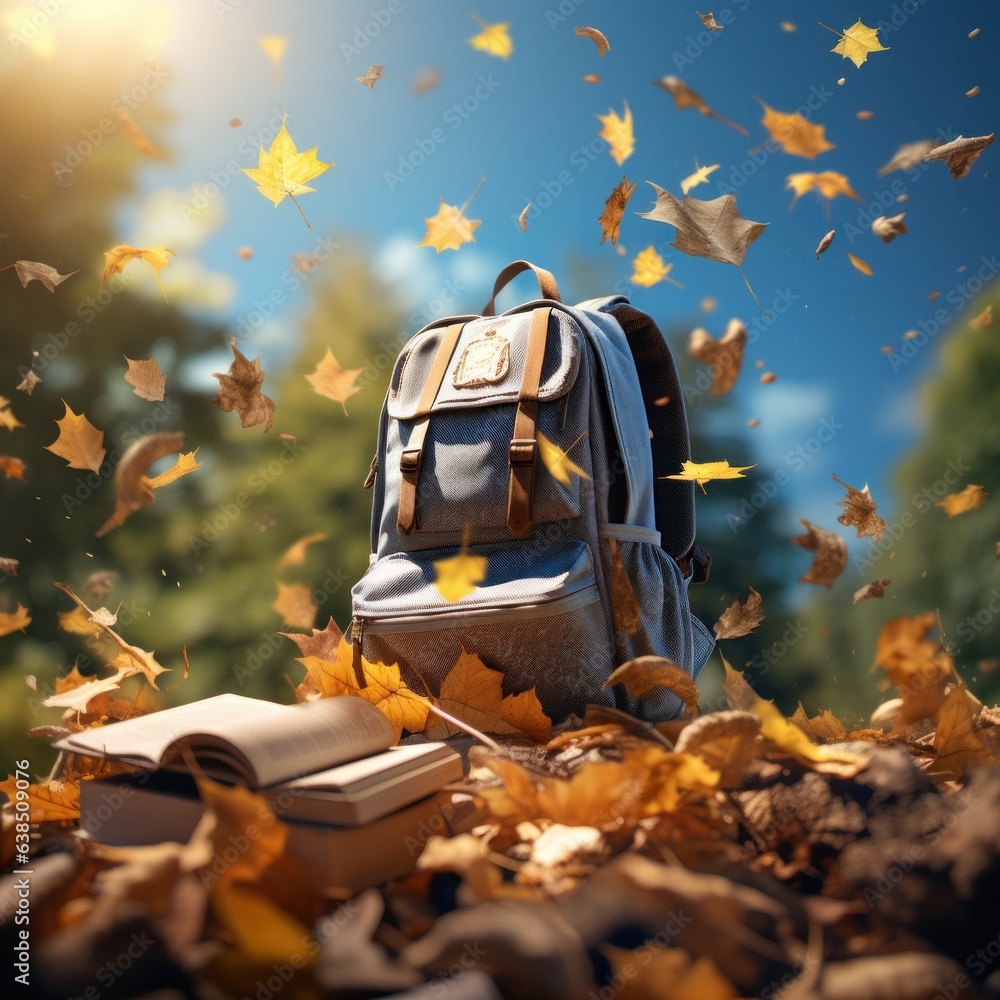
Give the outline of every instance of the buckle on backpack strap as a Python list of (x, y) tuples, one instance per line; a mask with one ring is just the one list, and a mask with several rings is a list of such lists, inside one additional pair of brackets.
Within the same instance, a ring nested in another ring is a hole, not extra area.
[(400, 458), (400, 469), (403, 474), (414, 474), (419, 472), (421, 466), (422, 454), (422, 447), (415, 449), (408, 449), (403, 451)]
[(509, 452), (509, 464), (511, 468), (528, 467), (534, 464), (537, 451), (537, 442), (534, 438), (528, 439), (520, 439), (516, 438), (510, 441)]

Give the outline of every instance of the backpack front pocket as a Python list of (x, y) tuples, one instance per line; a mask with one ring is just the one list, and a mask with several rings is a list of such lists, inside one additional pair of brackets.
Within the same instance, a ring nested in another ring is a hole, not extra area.
[(435, 585), (442, 568), (435, 565), (463, 556), (459, 549), (446, 549), (393, 554), (376, 561), (352, 591), (352, 639), (369, 662), (398, 663), (404, 680), (419, 693), (425, 679), (437, 696), (441, 681), (464, 651), (477, 654), (486, 666), (504, 672), (504, 694), (518, 693), (534, 687), (546, 713), (556, 722), (586, 702), (613, 704), (613, 697), (600, 686), (613, 668), (613, 649), (595, 575), (593, 556), (585, 542), (559, 542), (521, 547), (502, 544), (478, 546), (464, 556), (486, 559), (484, 579), (470, 592), (450, 602)]

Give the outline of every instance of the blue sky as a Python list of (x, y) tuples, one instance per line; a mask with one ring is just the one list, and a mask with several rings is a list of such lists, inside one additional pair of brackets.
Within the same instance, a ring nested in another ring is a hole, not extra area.
[[(700, 425), (723, 432), (757, 417), (754, 460), (788, 473), (781, 492), (796, 514), (832, 528), (840, 493), (831, 472), (857, 487), (868, 481), (877, 500), (891, 510), (889, 475), (894, 462), (922, 433), (918, 387), (936, 368), (939, 319), (963, 314), (965, 301), (996, 269), (997, 148), (989, 149), (958, 183), (942, 163), (876, 178), (899, 144), (928, 137), (987, 134), (995, 127), (1000, 75), (994, 53), (1000, 15), (992, 3), (729, 2), (712, 8), (725, 29), (708, 34), (689, 3), (483, 1), (474, 10), (486, 22), (508, 21), (515, 51), (506, 62), (465, 44), (479, 29), (463, 4), (409, 0), (283, 4), (218, 0), (201, 4), (149, 4), (173, 21), (156, 56), (170, 72), (164, 96), (177, 117), (161, 137), (175, 158), (143, 167), (141, 197), (122, 210), (123, 238), (139, 232), (143, 197), (165, 187), (209, 196), (208, 224), (174, 217), (174, 231), (217, 284), (209, 315), (236, 327), (272, 299), (273, 315), (247, 341), (274, 366), (292, 354), (299, 317), (310, 305), (309, 284), (289, 282), (290, 257), (334, 241), (364, 246), (415, 312), (451, 289), (456, 312), (479, 311), (497, 270), (522, 256), (567, 276), (571, 262), (585, 260), (599, 283), (581, 288), (564, 279), (566, 298), (601, 294), (627, 284), (633, 256), (651, 243), (662, 252), (683, 290), (666, 283), (630, 291), (634, 303), (678, 334), (671, 347), (684, 352), (687, 331), (700, 324), (719, 337), (733, 315), (755, 330), (730, 408), (701, 397), (689, 409)], [(649, 179), (679, 195), (680, 180), (694, 170), (695, 160), (721, 167), (691, 195), (705, 199), (735, 189), (743, 216), (771, 224), (749, 251), (743, 268), (763, 306), (783, 305), (767, 324), (734, 267), (676, 253), (672, 227), (638, 218), (654, 204)], [(314, 228), (308, 230), (289, 201), (275, 209), (235, 167), (255, 166), (259, 138), (268, 145), (283, 115), (300, 149), (316, 145), (321, 160), (336, 163), (300, 201)], [(759, 149), (766, 138), (756, 97), (784, 113), (807, 107), (835, 147), (812, 160)], [(481, 221), (474, 244), (440, 254), (415, 246), (440, 199), (461, 205), (484, 178), (467, 214)], [(844, 30), (860, 16), (869, 25), (881, 24), (885, 46), (859, 68), (829, 51), (837, 39), (816, 21)], [(792, 208), (787, 175), (806, 170), (843, 172), (862, 199), (822, 202), (809, 193)], [(636, 152), (619, 167), (597, 140), (600, 115), (628, 101), (635, 120)], [(639, 181), (621, 229), (622, 256), (601, 239), (596, 217), (621, 177)], [(691, 110), (679, 111), (654, 79), (679, 75), (720, 113), (748, 128), (749, 138)], [(868, 229), (874, 214), (905, 212), (909, 233), (886, 246)], [(290, 39), (278, 82), (257, 42), (261, 35), (286, 35)], [(612, 45), (606, 57), (572, 31), (581, 24), (601, 28)], [(440, 83), (427, 94), (413, 94), (410, 83), (427, 66), (440, 69)], [(882, 353), (883, 344), (902, 350), (909, 329), (921, 332), (904, 364)], [(385, 78), (371, 91), (356, 81), (371, 63), (385, 64)], [(838, 231), (831, 250), (817, 263), (813, 249), (830, 228)], [(869, 262), (875, 274), (868, 278), (849, 265), (847, 251)], [(528, 200), (537, 205), (525, 234), (515, 221)], [(744, 464), (744, 455), (693, 456)], [(761, 385), (757, 361), (778, 380)], [(719, 303), (710, 315), (699, 308), (706, 295)], [(254, 247), (252, 260), (237, 259), (240, 246)], [(600, 74), (600, 84), (581, 82), (588, 72)], [(349, 358), (351, 345), (329, 345)]]

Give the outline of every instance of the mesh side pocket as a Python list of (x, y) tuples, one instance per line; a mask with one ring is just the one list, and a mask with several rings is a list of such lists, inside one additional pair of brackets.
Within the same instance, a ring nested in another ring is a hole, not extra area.
[[(602, 563), (609, 578), (608, 589), (612, 596), (615, 625), (614, 644), (617, 664), (645, 655), (666, 656), (696, 679), (714, 646), (714, 641), (703, 625), (691, 615), (687, 593), (687, 582), (675, 560), (656, 543), (603, 539), (601, 543)], [(636, 699), (619, 684), (614, 690), (617, 707), (648, 721), (659, 721), (676, 717), (684, 706), (679, 698), (664, 688), (656, 688)], [(619, 559), (614, 557), (613, 547), (617, 547)]]
[(556, 723), (572, 712), (582, 715), (587, 703), (614, 705), (613, 693), (600, 688), (614, 666), (613, 651), (598, 598), (592, 602), (569, 611), (519, 618), (514, 608), (503, 613), (502, 620), (463, 623), (457, 615), (453, 625), (427, 630), (388, 631), (378, 628), (365, 630), (362, 650), (366, 660), (400, 664), (402, 676), (415, 691), (424, 692), (424, 678), (437, 696), (442, 681), (464, 650), (478, 655), (486, 666), (504, 673), (503, 694), (516, 694), (534, 687), (546, 714)]

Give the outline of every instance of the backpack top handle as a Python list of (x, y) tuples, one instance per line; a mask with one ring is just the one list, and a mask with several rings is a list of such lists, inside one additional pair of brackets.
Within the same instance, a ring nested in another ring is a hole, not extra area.
[(543, 298), (557, 302), (561, 302), (558, 286), (552, 273), (525, 260), (517, 260), (506, 266), (500, 273), (496, 280), (491, 298), (483, 310), (482, 315), (486, 317), (495, 316), (495, 300), (500, 291), (516, 276), (526, 270), (531, 270), (537, 278)]

